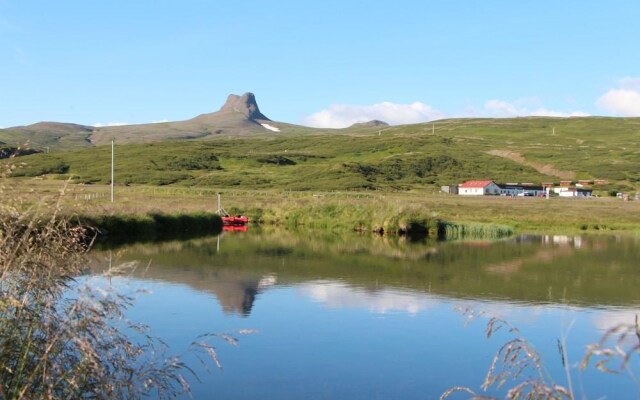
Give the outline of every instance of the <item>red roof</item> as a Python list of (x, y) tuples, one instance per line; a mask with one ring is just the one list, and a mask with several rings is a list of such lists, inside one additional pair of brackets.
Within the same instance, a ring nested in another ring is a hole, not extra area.
[(467, 181), (460, 185), (461, 188), (483, 188), (495, 182), (489, 180), (485, 180), (481, 181), (477, 180), (472, 180), (474, 181)]

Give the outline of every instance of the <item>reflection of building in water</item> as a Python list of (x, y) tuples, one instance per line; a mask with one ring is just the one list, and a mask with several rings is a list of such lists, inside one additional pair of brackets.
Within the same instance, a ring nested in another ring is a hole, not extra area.
[(516, 239), (519, 242), (533, 242), (537, 243), (557, 245), (574, 247), (579, 248), (583, 247), (583, 238), (579, 236), (555, 235), (522, 235)]

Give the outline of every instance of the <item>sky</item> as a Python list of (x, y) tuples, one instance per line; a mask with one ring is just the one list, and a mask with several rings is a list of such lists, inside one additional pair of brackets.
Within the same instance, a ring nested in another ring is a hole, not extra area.
[(395, 125), (458, 117), (506, 117), (532, 115), (567, 116), (597, 115), (614, 116), (640, 116), (640, 3), (636, 0), (591, 1), (433, 0), (356, 1), (352, 0), (296, 1), (242, 0), (172, 0), (100, 1), (0, 0), (0, 128), (43, 121), (70, 122), (96, 126), (181, 120), (220, 109), (229, 94), (254, 93), (262, 112), (272, 120), (321, 127), (342, 127), (376, 118)]

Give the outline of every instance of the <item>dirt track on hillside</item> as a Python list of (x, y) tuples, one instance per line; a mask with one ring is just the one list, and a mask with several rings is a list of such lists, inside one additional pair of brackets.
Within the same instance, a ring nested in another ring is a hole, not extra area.
[(521, 155), (516, 152), (505, 150), (499, 150), (491, 150), (487, 152), (489, 154), (509, 159), (520, 164), (534, 168), (539, 172), (546, 175), (553, 176), (563, 179), (574, 179), (577, 174), (573, 171), (565, 171), (556, 169), (555, 167), (549, 164), (545, 164), (528, 161)]

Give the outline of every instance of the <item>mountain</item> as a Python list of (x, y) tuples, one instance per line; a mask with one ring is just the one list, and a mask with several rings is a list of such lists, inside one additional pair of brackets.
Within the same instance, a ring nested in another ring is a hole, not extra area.
[(273, 121), (260, 112), (254, 93), (246, 93), (240, 96), (232, 94), (228, 96), (227, 101), (218, 111), (199, 115), (191, 119), (183, 121), (149, 124), (119, 126), (96, 128), (91, 136), (91, 142), (95, 145), (104, 144), (114, 139), (119, 143), (137, 143), (158, 141), (170, 139), (204, 139), (222, 135), (235, 136), (250, 136), (264, 134), (273, 134), (282, 132), (293, 125)]
[(205, 139), (221, 136), (244, 136), (309, 133), (317, 132), (322, 130), (273, 121), (260, 112), (254, 93), (246, 93), (242, 95), (230, 94), (225, 103), (218, 111), (199, 115), (189, 120), (171, 122), (102, 127), (96, 127), (66, 123), (50, 122), (41, 122), (31, 125), (0, 129), (0, 141), (12, 146), (28, 146), (41, 151), (66, 150), (107, 144), (113, 140), (120, 144), (127, 143), (144, 143), (168, 140), (184, 140)]
[(372, 120), (367, 122), (355, 123), (350, 126), (352, 128), (373, 127), (383, 128), (386, 127), (390, 126), (389, 124), (383, 121), (377, 120)]
[(229, 95), (226, 102), (220, 110), (213, 114), (239, 113), (245, 116), (248, 120), (257, 121), (261, 120), (264, 121), (272, 121), (260, 112), (254, 93), (245, 93), (244, 95), (240, 96), (232, 94)]
[(91, 147), (90, 137), (93, 132), (94, 127), (68, 123), (50, 122), (40, 122), (32, 125), (8, 128), (0, 130), (0, 142), (13, 147), (26, 147), (42, 151), (66, 149), (87, 147)]

